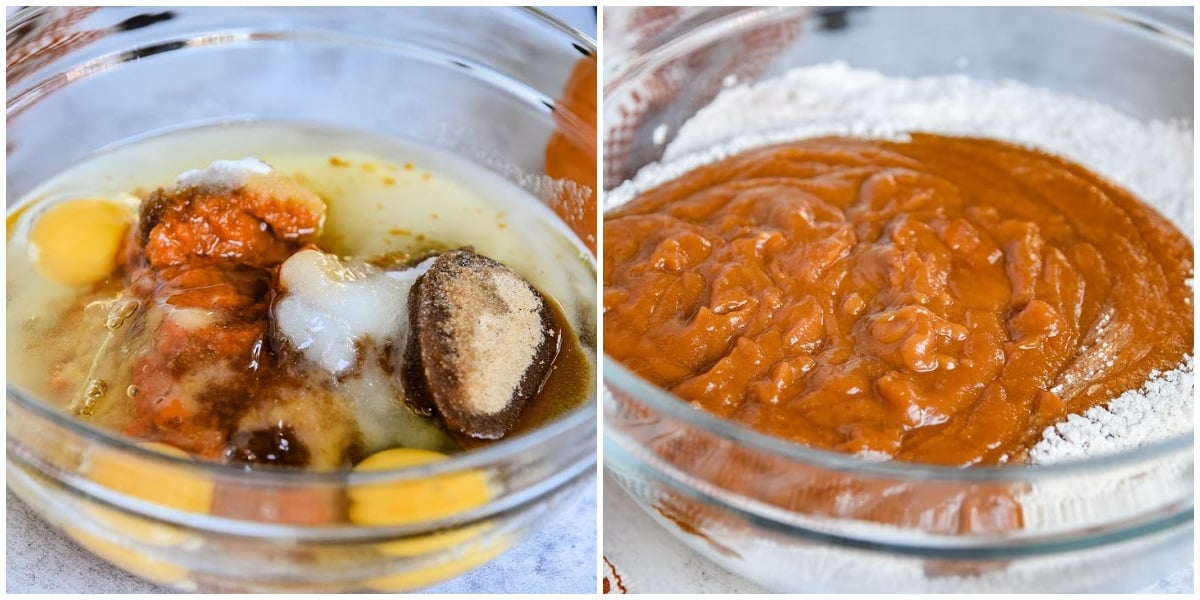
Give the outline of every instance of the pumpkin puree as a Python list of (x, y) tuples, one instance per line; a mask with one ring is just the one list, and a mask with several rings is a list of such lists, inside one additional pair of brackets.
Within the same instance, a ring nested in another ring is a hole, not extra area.
[(708, 411), (763, 432), (800, 443), (872, 457), (963, 466), (1023, 461), (1046, 427), (1141, 385), (1153, 371), (1174, 369), (1192, 347), (1192, 243), (1161, 215), (1126, 191), (1078, 165), (1050, 155), (995, 141), (914, 133), (907, 142), (824, 137), (753, 150), (692, 171), (606, 214), (603, 247), (605, 352), (641, 376)]

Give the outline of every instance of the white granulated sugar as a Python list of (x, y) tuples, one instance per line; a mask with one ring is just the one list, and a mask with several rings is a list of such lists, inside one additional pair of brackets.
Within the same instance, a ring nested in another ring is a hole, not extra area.
[[(1096, 102), (1011, 81), (982, 81), (959, 75), (893, 79), (877, 72), (853, 69), (840, 62), (792, 70), (776, 79), (728, 88), (684, 124), (665, 150), (663, 162), (644, 167), (637, 175), (606, 195), (605, 209), (621, 205), (645, 191), (696, 168), (752, 148), (809, 137), (828, 135), (904, 139), (911, 131), (987, 137), (1032, 147), (1073, 160), (1133, 192), (1193, 238), (1193, 132), (1190, 122), (1144, 122)], [(1105, 407), (1097, 407), (1049, 428), (1030, 456), (1033, 464), (1049, 464), (1122, 451), (1192, 431), (1193, 399), (1192, 359), (1189, 355), (1178, 369), (1154, 375), (1141, 389), (1124, 392)]]
[(216, 189), (235, 189), (245, 184), (253, 174), (269, 174), (272, 170), (270, 166), (252, 157), (248, 157), (238, 160), (217, 160), (204, 169), (195, 169), (187, 171), (179, 175), (176, 180), (176, 185), (184, 188), (205, 186)]

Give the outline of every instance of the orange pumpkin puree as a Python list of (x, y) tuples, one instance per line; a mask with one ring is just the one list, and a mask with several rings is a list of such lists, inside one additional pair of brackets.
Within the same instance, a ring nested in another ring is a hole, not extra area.
[(545, 154), (545, 172), (551, 178), (573, 182), (579, 187), (575, 189), (566, 188), (558, 189), (550, 203), (551, 207), (594, 254), (596, 247), (596, 121), (597, 61), (595, 56), (589, 55), (577, 62), (570, 75), (554, 112), (556, 128), (548, 142)]
[(753, 150), (695, 170), (643, 194), (604, 216), (604, 351), (640, 375), (708, 411), (766, 433), (800, 443), (880, 458), (964, 466), (1023, 461), (1046, 427), (1141, 385), (1153, 371), (1176, 368), (1193, 345), (1192, 244), (1177, 228), (1133, 195), (1078, 165), (1047, 154), (991, 140), (913, 134), (907, 142), (823, 137)]

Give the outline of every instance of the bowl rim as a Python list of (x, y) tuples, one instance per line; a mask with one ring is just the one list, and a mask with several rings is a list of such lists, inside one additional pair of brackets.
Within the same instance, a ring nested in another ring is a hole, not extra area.
[[(501, 6), (496, 8), (514, 10), (535, 16), (550, 25), (571, 36), (583, 39), (588, 42), (587, 48), (595, 55), (597, 48), (596, 40), (586, 33), (559, 19), (543, 9), (533, 6), (505, 7)], [(10, 32), (31, 18), (48, 10), (54, 6), (31, 6), (19, 6), (6, 17), (6, 32)], [(286, 6), (260, 6), (257, 8), (289, 8)]]
[[(353, 486), (416, 480), (464, 471), (479, 470), (522, 455), (553, 440), (570, 436), (580, 431), (594, 431), (598, 412), (598, 390), (594, 390), (582, 404), (536, 429), (513, 437), (450, 455), (447, 459), (419, 466), (358, 472), (352, 468), (313, 471), (267, 465), (248, 470), (229, 465), (169, 455), (141, 446), (140, 441), (120, 435), (78, 419), (40, 400), (33, 394), (6, 380), (6, 400), (45, 420), (105, 449), (216, 479), (249, 481), (258, 486), (313, 484)], [(596, 56), (598, 48), (594, 39), (543, 10), (531, 7), (491, 7), (528, 16), (566, 36), (568, 41)], [(54, 7), (21, 7), (6, 18), (7, 31), (35, 16)], [(581, 248), (581, 254), (598, 273), (597, 258)], [(600, 364), (597, 359), (592, 366), (593, 377), (597, 376)], [(13, 446), (12, 436), (6, 432), (7, 447)], [(596, 442), (592, 447), (591, 458), (595, 461)], [(517, 493), (521, 490), (505, 490), (505, 494)]]
[[(1075, 460), (1038, 465), (1015, 464), (997, 465), (955, 466), (895, 461), (871, 461), (849, 454), (806, 446), (762, 433), (736, 422), (713, 415), (635, 374), (604, 352), (602, 360), (606, 416), (609, 402), (609, 384), (656, 412), (713, 435), (770, 456), (844, 472), (914, 480), (957, 482), (1029, 481), (1092, 472), (1144, 462), (1194, 447), (1194, 429), (1182, 435), (1149, 443), (1126, 451)], [(1175, 50), (1194, 56), (1194, 41), (1190, 34), (1128, 11), (1111, 7), (1043, 7), (1035, 8), (1102, 20), (1131, 32), (1152, 34)], [(777, 19), (779, 15), (811, 11), (811, 7), (776, 6), (772, 7), (740, 7), (705, 21), (689, 32), (707, 40), (725, 35), (728, 28), (762, 20)], [(626, 80), (651, 67), (654, 57), (641, 46), (642, 52), (614, 73), (602, 89), (606, 99)], [(681, 37), (668, 37), (660, 47), (669, 55), (684, 41)], [(617, 427), (605, 426), (602, 437), (616, 441), (625, 436)], [(924, 7), (929, 11), (950, 7)]]
[[(776, 5), (768, 6), (706, 7), (715, 12), (703, 16), (704, 20), (686, 33), (696, 38), (692, 40), (684, 40), (675, 27), (670, 27), (638, 42), (632, 50), (637, 50), (637, 55), (630, 58), (627, 63), (619, 65), (620, 71), (609, 74), (602, 85), (604, 98), (627, 78), (638, 75), (655, 61), (649, 49), (670, 54), (687, 44), (717, 39), (726, 35), (729, 30), (758, 22), (778, 19), (785, 15), (801, 16), (822, 8), (812, 6)], [(1143, 30), (1160, 38), (1176, 49), (1194, 54), (1194, 39), (1191, 33), (1157, 21), (1146, 15), (1136, 14), (1125, 8), (1109, 6), (921, 6), (885, 6), (866, 7), (871, 8), (917, 10), (964, 10), (979, 9), (1034, 10), (1058, 12), (1107, 21), (1119, 27)]]

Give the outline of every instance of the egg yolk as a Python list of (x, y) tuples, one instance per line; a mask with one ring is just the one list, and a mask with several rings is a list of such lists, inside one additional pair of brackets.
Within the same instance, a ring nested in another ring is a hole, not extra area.
[(131, 221), (131, 215), (125, 207), (105, 199), (83, 198), (58, 203), (46, 210), (33, 225), (30, 234), (31, 259), (40, 273), (49, 279), (66, 285), (83, 285), (101, 281), (111, 273), (122, 238)]
[[(203, 514), (209, 512), (213, 496), (213, 482), (182, 471), (176, 466), (152, 463), (139, 458), (131, 458), (109, 453), (100, 453), (93, 457), (88, 473), (90, 479), (115, 491), (160, 505), (188, 512)], [(142, 443), (142, 447), (170, 456), (181, 458), (191, 458), (188, 454), (176, 448), (160, 443)]]
[[(209, 512), (213, 494), (213, 483), (179, 471), (174, 467), (147, 463), (139, 459), (131, 459), (107, 453), (95, 455), (88, 471), (88, 478), (112, 490), (156, 504), (189, 512), (202, 514)], [(140, 517), (98, 505), (88, 504), (84, 510), (114, 530), (137, 541), (158, 546), (174, 546), (187, 542), (192, 536), (176, 526), (154, 523)], [(187, 453), (160, 443), (142, 443), (142, 447), (175, 457), (188, 458)]]
[[(491, 494), (486, 477), (481, 471), (442, 475), (419, 480), (352, 488), (349, 492), (349, 515), (352, 522), (365, 525), (390, 525), (416, 523), (454, 515), (483, 505), (490, 500)], [(483, 523), (443, 532), (377, 544), (376, 549), (383, 554), (410, 558), (427, 557), (430, 565), (367, 581), (368, 586), (380, 591), (400, 591), (422, 587), (450, 578), (486, 562), (504, 550), (508, 545), (506, 537), (484, 542), (479, 539), (488, 529), (488, 524)], [(447, 456), (437, 452), (419, 449), (397, 448), (376, 453), (355, 467), (356, 472), (414, 467), (446, 460)], [(436, 556), (442, 551), (449, 551), (453, 556)]]
[[(146, 579), (162, 583), (178, 583), (186, 580), (187, 573), (185, 569), (141, 551), (134, 544), (143, 544), (160, 547), (181, 546), (202, 543), (198, 537), (175, 526), (156, 523), (100, 505), (87, 503), (83, 510), (96, 521), (117, 534), (117, 539), (108, 539), (74, 526), (67, 527), (67, 533), (82, 545), (113, 564)], [(144, 500), (190, 512), (207, 513), (211, 504), (213, 491), (212, 482), (179, 472), (173, 467), (148, 463), (140, 459), (132, 459), (108, 453), (95, 454), (87, 471), (90, 479), (110, 489)], [(175, 457), (189, 458), (188, 454), (176, 448), (158, 443), (142, 443), (142, 447)]]
[(365, 582), (368, 587), (381, 592), (401, 592), (425, 587), (455, 577), (496, 557), (509, 546), (504, 538), (487, 545), (475, 545), (464, 548), (461, 554), (455, 559), (423, 568), (372, 579)]
[[(490, 494), (486, 477), (481, 471), (440, 475), (420, 480), (374, 485), (357, 486), (349, 491), (350, 506), (349, 515), (352, 522), (365, 525), (394, 525), (416, 523), (450, 516), (481, 506), (489, 500)], [(356, 466), (355, 471), (370, 471), (414, 467), (445, 460), (448, 456), (434, 451), (409, 448), (394, 448), (374, 454)]]
[(79, 544), (114, 565), (128, 572), (153, 582), (165, 584), (178, 584), (187, 580), (187, 571), (181, 567), (159, 559), (153, 558), (137, 550), (105, 539), (87, 532), (76, 526), (67, 525), (66, 532)]

